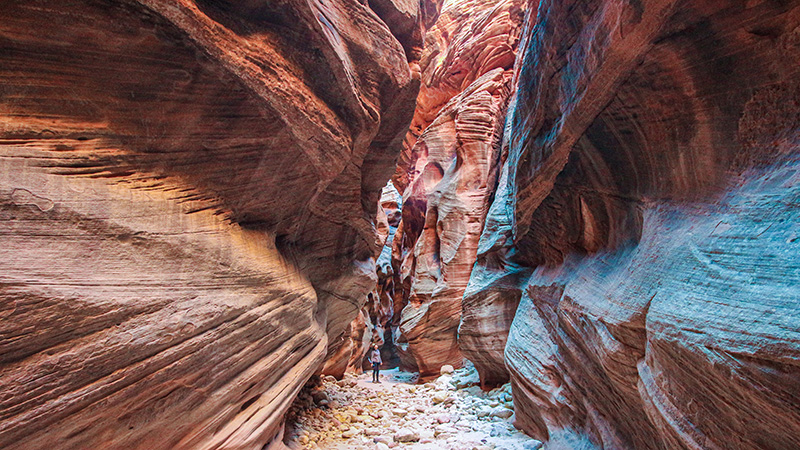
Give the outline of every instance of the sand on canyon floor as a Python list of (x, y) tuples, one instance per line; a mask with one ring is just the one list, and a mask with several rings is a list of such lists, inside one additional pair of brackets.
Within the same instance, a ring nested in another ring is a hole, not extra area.
[[(355, 450), (385, 450), (390, 448), (416, 450), (537, 450), (543, 445), (513, 427), (514, 409), (509, 383), (486, 393), (480, 389), (475, 369), (469, 366), (449, 373), (444, 373), (434, 381), (415, 385), (417, 375), (395, 369), (381, 372), (381, 383), (371, 383), (371, 373), (348, 375), (338, 381), (331, 377), (323, 377), (320, 385), (301, 394), (291, 415), (285, 441), (290, 449)], [(444, 372), (453, 370), (445, 367)]]

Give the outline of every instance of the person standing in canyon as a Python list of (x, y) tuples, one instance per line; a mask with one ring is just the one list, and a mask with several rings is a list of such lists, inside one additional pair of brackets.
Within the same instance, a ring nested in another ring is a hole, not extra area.
[(373, 372), (372, 383), (379, 383), (379, 369), (382, 362), (381, 358), (380, 351), (377, 344), (373, 344), (372, 348), (368, 357), (368, 361), (372, 364)]

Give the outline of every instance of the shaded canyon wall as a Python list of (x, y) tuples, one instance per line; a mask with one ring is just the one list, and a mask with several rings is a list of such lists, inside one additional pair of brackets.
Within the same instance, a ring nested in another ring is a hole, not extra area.
[(554, 448), (714, 449), (797, 448), (800, 444), (800, 303), (800, 245), (797, 241), (800, 138), (800, 2), (606, 1), (544, 1), (530, 3), (517, 64), (517, 89), (509, 108), (502, 152), (507, 153), (477, 251), (477, 262), (464, 297), (462, 328), (482, 330), (484, 338), (461, 334), (460, 342), (489, 384), (511, 377), (518, 426)]
[(0, 15), (0, 287), (0, 448), (37, 449), (57, 443), (59, 448), (113, 448), (260, 449), (279, 434), (284, 413), (302, 385), (331, 353), (375, 285), (375, 260), (380, 250), (374, 221), (381, 189), (393, 172), (396, 154), (407, 131), (419, 85), (419, 60), (424, 32), (439, 11), (436, 3), (377, 2), (374, 10), (359, 2), (312, 2), (110, 1), (63, 2), (38, 0), (2, 2)]
[(419, 370), (423, 377), (438, 374), (441, 365), (450, 364), (458, 367), (464, 362), (457, 337), (462, 297), (475, 261), (477, 244), (495, 185), (500, 156), (498, 151), (511, 85), (514, 61), (524, 13), (523, 2), (515, 0), (496, 1), (453, 1), (444, 3), (440, 17), (428, 33), (421, 63), (422, 85), (417, 101), (417, 106), (393, 180), (396, 187), (403, 192), (402, 218), (392, 243), (393, 297), (393, 320), (397, 328), (393, 335), (403, 368)]

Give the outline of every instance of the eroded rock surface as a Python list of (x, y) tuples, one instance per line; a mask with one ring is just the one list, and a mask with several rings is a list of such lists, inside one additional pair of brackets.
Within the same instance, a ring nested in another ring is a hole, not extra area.
[[(528, 18), (519, 63), (519, 86), (507, 119), (507, 157), (481, 239), (468, 295), (516, 297), (519, 303), (505, 350), (505, 364), (511, 373), (518, 425), (555, 448), (797, 448), (800, 411), (795, 393), (800, 385), (799, 257), (796, 239), (800, 113), (797, 59), (800, 55), (800, 5), (796, 2), (622, 2), (542, 1)], [(497, 349), (483, 353), (484, 366), (498, 359)], [(498, 325), (484, 320), (484, 330)]]
[(463, 358), (458, 346), (457, 333), (461, 310), (461, 300), (475, 260), (478, 241), (496, 179), (500, 145), (506, 108), (511, 85), (512, 67), (523, 15), (522, 2), (507, 0), (498, 2), (446, 2), (439, 19), (428, 34), (426, 49), (422, 59), (423, 83), (412, 124), (394, 181), (399, 187), (404, 188), (402, 216), (393, 251), (399, 275), (398, 285), (403, 289), (403, 309), (400, 317), (398, 347), (414, 360), (412, 365), (424, 376), (436, 374), (443, 364), (461, 366)]
[(313, 2), (107, 1), (66, 2), (38, 0), (2, 2), (0, 11), (0, 215), (0, 366), (0, 448), (39, 449), (58, 443), (59, 448), (217, 448), (260, 449), (277, 434), (284, 414), (297, 391), (334, 348), (325, 348), (343, 334), (376, 284), (374, 259), (378, 254), (374, 223), (380, 190), (392, 173), (395, 155), (411, 118), (419, 84), (409, 66), (417, 59), (404, 50), (420, 45), (413, 32), (393, 35), (389, 29), (422, 27), (437, 12), (435, 4), (403, 5), (402, 17), (388, 18), (391, 1), (377, 14), (362, 2)]

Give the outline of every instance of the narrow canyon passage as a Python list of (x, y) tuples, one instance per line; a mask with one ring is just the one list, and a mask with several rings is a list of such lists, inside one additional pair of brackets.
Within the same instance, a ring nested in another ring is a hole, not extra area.
[[(0, 16), (0, 450), (267, 450), (306, 449), (795, 450), (800, 448), (800, 0), (1, 0)], [(371, 361), (379, 361), (385, 382), (370, 384)]]
[(513, 428), (513, 402), (509, 383), (485, 393), (479, 386), (477, 371), (471, 366), (453, 371), (451, 366), (444, 366), (442, 375), (432, 382), (416, 384), (418, 375), (400, 371), (396, 369), (385, 372), (379, 384), (371, 381), (368, 375), (348, 375), (340, 381), (329, 376), (303, 391), (289, 414), (285, 439), (289, 448), (342, 450), (363, 450), (397, 448), (406, 448), (412, 450), (538, 450), (542, 444)]

